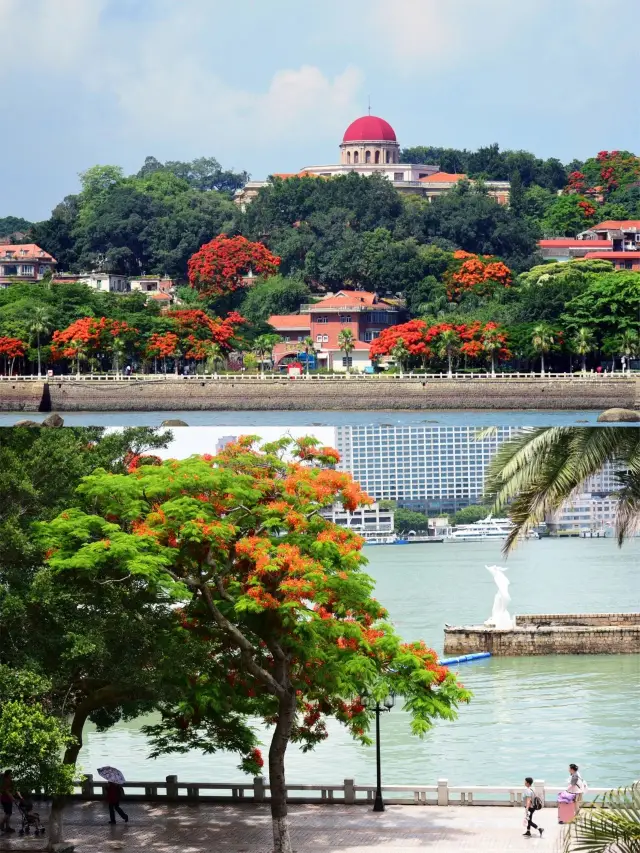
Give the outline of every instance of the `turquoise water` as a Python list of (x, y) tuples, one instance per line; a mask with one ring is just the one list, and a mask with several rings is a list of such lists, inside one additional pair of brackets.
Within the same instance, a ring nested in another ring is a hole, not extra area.
[[(549, 411), (537, 410), (515, 411), (425, 410), (419, 412), (375, 411), (250, 411), (243, 412), (189, 411), (141, 412), (73, 412), (61, 413), (67, 426), (131, 426), (138, 425), (159, 426), (164, 419), (183, 419), (189, 426), (228, 426), (233, 427), (286, 426), (401, 425), (465, 425), (482, 427), (498, 425), (507, 426), (551, 426), (596, 424), (599, 411)], [(40, 420), (47, 415), (15, 412), (11, 413), (0, 413), (0, 426), (10, 426), (23, 419)]]
[[(519, 782), (525, 774), (559, 785), (565, 781), (568, 762), (578, 763), (592, 787), (617, 786), (640, 778), (640, 655), (626, 656), (559, 656), (528, 658), (494, 658), (459, 666), (462, 681), (475, 693), (471, 705), (462, 708), (456, 723), (438, 723), (423, 741), (411, 737), (407, 715), (398, 707), (382, 718), (383, 779), (390, 784), (434, 784), (437, 778), (448, 778), (451, 784), (501, 785)], [(633, 541), (620, 550), (612, 540), (569, 540), (535, 540), (521, 545), (507, 562), (500, 556), (499, 543), (455, 543), (367, 548), (370, 572), (377, 582), (376, 596), (387, 606), (397, 630), (407, 640), (423, 638), (441, 652), (444, 624), (480, 623), (490, 615), (494, 584), (484, 565), (508, 565), (511, 582), (511, 613), (640, 611), (640, 540)], [(162, 779), (173, 772), (186, 781), (241, 781), (235, 756), (188, 754), (148, 761), (147, 745), (138, 720), (102, 734), (89, 730), (79, 761), (86, 773), (107, 762), (121, 768), (130, 780)], [(349, 777), (364, 785), (375, 781), (375, 750), (356, 745), (338, 725), (329, 725), (330, 738), (306, 756), (293, 746), (286, 757), (290, 782), (336, 784)]]

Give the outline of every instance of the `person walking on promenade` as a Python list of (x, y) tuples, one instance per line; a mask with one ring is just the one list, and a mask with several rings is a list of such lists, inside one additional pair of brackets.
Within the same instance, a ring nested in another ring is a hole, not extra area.
[(124, 822), (127, 823), (129, 819), (127, 814), (120, 808), (120, 802), (123, 792), (122, 786), (112, 781), (108, 782), (106, 792), (110, 818), (110, 824), (116, 824), (115, 812), (117, 812)]
[(523, 792), (523, 801), (525, 809), (525, 816), (526, 830), (523, 837), (531, 837), (531, 829), (537, 829), (541, 838), (545, 830), (533, 822), (533, 818), (534, 812), (542, 808), (542, 804), (541, 800), (535, 793), (533, 786), (533, 777), (525, 777), (525, 786)]

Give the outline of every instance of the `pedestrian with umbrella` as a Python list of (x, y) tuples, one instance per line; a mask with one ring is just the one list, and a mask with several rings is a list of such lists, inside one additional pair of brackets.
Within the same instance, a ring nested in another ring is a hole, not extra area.
[(124, 793), (122, 786), (125, 781), (124, 775), (118, 769), (108, 766), (98, 768), (98, 774), (107, 781), (106, 797), (109, 809), (110, 820), (110, 824), (116, 824), (115, 812), (128, 824), (128, 815), (120, 808), (120, 801)]

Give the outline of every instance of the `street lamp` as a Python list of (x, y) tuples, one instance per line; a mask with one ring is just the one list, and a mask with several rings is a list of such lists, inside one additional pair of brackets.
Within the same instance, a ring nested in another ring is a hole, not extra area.
[(362, 692), (361, 699), (365, 708), (375, 713), (376, 717), (376, 771), (377, 775), (376, 792), (373, 810), (375, 812), (383, 812), (385, 808), (382, 796), (381, 783), (381, 764), (380, 741), (380, 714), (384, 712), (390, 712), (395, 704), (395, 695), (392, 691), (388, 694), (381, 705), (379, 700), (366, 692)]

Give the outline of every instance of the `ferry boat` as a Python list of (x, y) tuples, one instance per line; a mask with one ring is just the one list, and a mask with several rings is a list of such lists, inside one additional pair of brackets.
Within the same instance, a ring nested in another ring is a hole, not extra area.
[[(513, 524), (509, 518), (493, 518), (489, 515), (487, 518), (468, 525), (458, 525), (444, 541), (489, 541), (493, 540), (502, 541), (506, 540), (513, 528)], [(530, 531), (522, 538), (531, 539), (539, 539), (539, 534), (534, 531)]]

